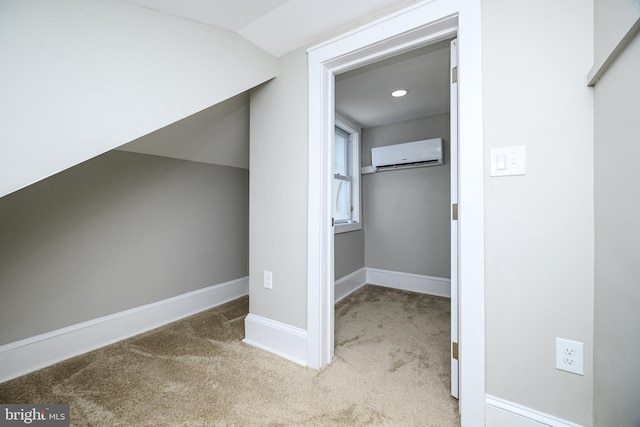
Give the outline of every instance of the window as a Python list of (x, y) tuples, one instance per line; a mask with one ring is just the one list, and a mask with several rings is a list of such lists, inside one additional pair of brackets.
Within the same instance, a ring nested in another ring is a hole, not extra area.
[(335, 233), (339, 233), (361, 229), (360, 212), (360, 139), (361, 129), (356, 123), (336, 112), (334, 143), (334, 169), (333, 192), (333, 215), (335, 227)]

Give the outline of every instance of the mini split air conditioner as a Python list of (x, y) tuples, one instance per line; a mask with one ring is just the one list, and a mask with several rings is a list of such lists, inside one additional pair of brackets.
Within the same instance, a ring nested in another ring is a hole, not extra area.
[(375, 171), (380, 171), (430, 166), (443, 164), (443, 142), (442, 138), (431, 139), (380, 147), (372, 148), (372, 166)]

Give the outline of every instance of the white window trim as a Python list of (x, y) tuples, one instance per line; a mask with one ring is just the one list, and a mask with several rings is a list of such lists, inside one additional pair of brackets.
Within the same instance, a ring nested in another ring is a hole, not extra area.
[(351, 185), (352, 189), (352, 199), (358, 202), (353, 204), (354, 208), (352, 214), (353, 222), (346, 224), (334, 224), (334, 234), (338, 234), (362, 229), (362, 213), (361, 180), (361, 163), (360, 158), (361, 144), (362, 126), (356, 122), (337, 111), (335, 113), (335, 125), (346, 131), (352, 135), (351, 148), (351, 156), (353, 165)]

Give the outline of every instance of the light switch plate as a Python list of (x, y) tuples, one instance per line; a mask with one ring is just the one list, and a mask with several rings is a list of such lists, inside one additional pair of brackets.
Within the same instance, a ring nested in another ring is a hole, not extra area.
[(507, 147), (491, 149), (491, 170), (490, 177), (503, 176), (526, 175), (526, 151), (525, 146), (514, 146), (512, 147)]
[(273, 287), (273, 273), (270, 271), (264, 271), (264, 282), (263, 284), (265, 289), (272, 289)]

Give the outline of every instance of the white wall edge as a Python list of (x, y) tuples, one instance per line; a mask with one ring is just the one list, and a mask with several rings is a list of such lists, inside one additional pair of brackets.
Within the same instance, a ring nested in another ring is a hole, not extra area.
[(334, 286), (334, 294), (335, 302), (337, 302), (359, 289), (367, 283), (367, 277), (366, 268), (362, 268), (335, 281)]
[(567, 421), (559, 418), (507, 400), (495, 397), (487, 394), (485, 399), (488, 415), (491, 410), (498, 410), (503, 411), (502, 415), (510, 416), (513, 420), (513, 425), (520, 425), (518, 423), (520, 419), (524, 418), (529, 421), (535, 422), (545, 426), (556, 427), (584, 427), (580, 425), (569, 421)]
[(451, 284), (450, 279), (386, 270), (370, 268), (366, 268), (366, 282), (370, 284), (383, 286), (391, 288), (451, 298)]
[(640, 31), (640, 17), (635, 22), (619, 41), (609, 54), (604, 58), (599, 58), (587, 75), (587, 86), (595, 86), (597, 82), (606, 72), (622, 53), (626, 47)]
[(245, 319), (245, 339), (242, 341), (257, 348), (268, 351), (302, 366), (307, 366), (306, 362), (307, 356), (307, 331), (296, 327), (256, 315), (250, 313)]
[(249, 277), (244, 277), (141, 306), (66, 327), (11, 343), (0, 346), (0, 383), (9, 380), (87, 352), (153, 329), (249, 294)]

